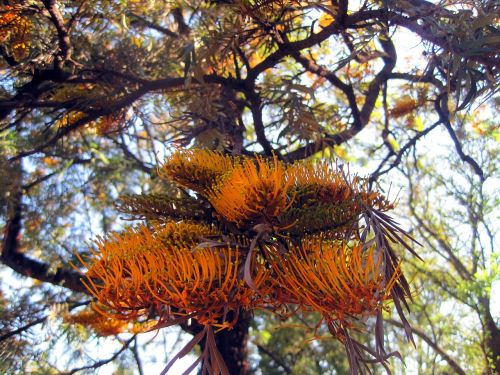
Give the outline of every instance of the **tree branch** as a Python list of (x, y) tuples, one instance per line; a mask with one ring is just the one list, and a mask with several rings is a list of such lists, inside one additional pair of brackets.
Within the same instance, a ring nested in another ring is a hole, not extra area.
[(454, 144), (458, 154), (461, 160), (468, 163), (479, 177), (482, 183), (485, 181), (484, 173), (478, 163), (470, 156), (465, 154), (460, 143), (458, 138), (451, 124), (450, 119), (448, 108), (448, 94), (444, 91), (435, 101), (435, 109), (439, 116), (440, 120), (447, 129)]
[[(344, 22), (345, 28), (355, 28), (360, 23), (370, 20), (377, 21), (387, 19), (390, 25), (395, 25), (403, 27), (416, 34), (424, 40), (443, 49), (455, 55), (459, 55), (463, 53), (459, 46), (450, 43), (448, 39), (449, 34), (432, 32), (437, 21), (435, 18), (429, 21), (429, 15), (436, 14), (436, 9), (445, 10), (441, 7), (436, 7), (436, 5), (422, 0), (410, 0), (416, 4), (403, 9), (398, 10), (402, 13), (407, 13), (409, 17), (391, 10), (381, 8), (357, 12), (347, 17), (346, 21)], [(500, 67), (500, 59), (493, 54), (491, 57), (480, 54), (468, 56), (468, 59), (472, 60), (491, 68)], [(435, 10), (428, 9), (427, 13), (417, 14), (409, 14), (409, 12), (419, 8), (418, 4), (428, 6), (424, 3), (430, 4)], [(471, 24), (475, 18), (470, 20)], [(449, 12), (448, 16), (454, 13)]]
[[(10, 338), (23, 332), (34, 326), (45, 322), (49, 317), (48, 315), (41, 318), (35, 320), (17, 329), (8, 332), (0, 336), (0, 342)], [(73, 305), (69, 308), (69, 311), (81, 306), (86, 305), (90, 303), (89, 301), (84, 301), (86, 302), (80, 302)]]
[(143, 17), (132, 12), (130, 12), (126, 14), (128, 15), (128, 16), (135, 19), (136, 20), (131, 22), (131, 25), (137, 24), (141, 24), (173, 38), (177, 38), (180, 36), (167, 28), (161, 26), (144, 18)]
[(282, 367), (285, 373), (287, 374), (291, 374), (293, 373), (291, 368), (285, 363), (280, 359), (272, 352), (263, 346), (259, 344), (256, 344), (258, 351), (263, 353), (270, 357), (278, 366)]
[[(409, 140), (396, 154), (389, 152), (379, 165), (375, 171), (371, 174), (368, 181), (370, 186), (372, 185), (374, 181), (391, 170), (399, 165), (405, 153), (407, 153), (410, 149), (416, 145), (417, 141), (428, 134), (440, 124), (441, 124), (441, 121), (437, 121), (426, 129), (416, 135)], [(385, 170), (382, 170), (383, 166), (387, 163), (392, 156), (396, 156), (394, 160)]]
[(19, 251), (19, 243), (21, 235), (22, 221), (22, 189), (21, 182), (22, 174), (20, 164), (16, 173), (17, 182), (13, 184), (15, 190), (11, 197), (7, 223), (4, 230), (4, 234), (0, 259), (2, 263), (9, 267), (19, 274), (56, 285), (65, 287), (74, 291), (88, 294), (87, 290), (80, 279), (81, 275), (74, 271), (59, 267), (54, 270), (52, 266), (29, 257)]
[(250, 90), (246, 93), (250, 103), (250, 108), (252, 115), (257, 140), (263, 148), (265, 154), (269, 156), (273, 155), (273, 149), (269, 141), (266, 136), (262, 117), (262, 113), (261, 100), (259, 95), (252, 90)]
[(130, 150), (125, 143), (125, 142), (122, 134), (121, 139), (122, 137), (122, 143), (117, 140), (111, 137), (109, 137), (113, 143), (117, 145), (123, 152), (126, 158), (131, 161), (136, 165), (138, 169), (144, 172), (150, 176), (153, 169), (154, 168), (148, 166), (135, 155)]
[(357, 128), (361, 128), (363, 127), (360, 116), (360, 113), (357, 105), (356, 98), (352, 85), (347, 84), (338, 78), (335, 74), (324, 67), (317, 64), (313, 61), (308, 59), (298, 52), (293, 55), (294, 59), (301, 64), (304, 68), (313, 73), (328, 80), (333, 86), (341, 90), (347, 98), (353, 119), (353, 127)]
[(64, 19), (60, 11), (56, 0), (42, 0), (45, 7), (48, 11), (52, 22), (56, 28), (59, 41), (59, 45), (60, 51), (56, 59), (56, 65), (57, 70), (62, 71), (65, 62), (71, 58), (72, 50), (71, 42), (68, 28), (66, 27)]
[(93, 369), (94, 370), (113, 361), (121, 354), (126, 350), (127, 350), (131, 343), (135, 341), (136, 335), (135, 335), (130, 338), (130, 339), (123, 343), (122, 348), (111, 356), (110, 358), (103, 360), (98, 361), (91, 365), (81, 367), (72, 369), (68, 372), (64, 372), (59, 375), (71, 375), (77, 372), (85, 370), (89, 370)]
[[(277, 50), (261, 62), (248, 71), (246, 81), (255, 82), (256, 78), (264, 71), (275, 66), (280, 60), (287, 56), (291, 56), (300, 51), (311, 47), (324, 41), (341, 30), (341, 27), (338, 23), (339, 18), (329, 25), (325, 27), (319, 32), (315, 34), (314, 33), (304, 39), (297, 41), (279, 44)], [(347, 23), (349, 23), (349, 17), (347, 17)]]
[[(413, 195), (414, 194), (410, 193), (408, 199), (408, 206), (412, 215), (416, 220), (418, 224), (419, 229), (426, 232), (430, 236), (438, 243), (442, 250), (449, 256), (444, 258), (451, 263), (457, 272), (463, 280), (472, 280), (473, 276), (467, 269), (461, 261), (455, 254), (453, 250), (449, 244), (443, 239), (443, 236), (439, 236), (439, 234), (425, 223), (423, 219), (418, 215), (415, 208)], [(414, 191), (411, 180), (408, 175), (408, 181), (410, 185), (410, 191)], [(430, 241), (424, 235), (424, 240), (429, 244)]]
[(136, 363), (139, 374), (140, 375), (144, 375), (144, 373), (141, 361), (139, 354), (137, 343), (137, 337), (134, 337), (134, 344), (131, 349), (132, 352)]
[[(117, 101), (106, 104), (103, 103), (103, 99), (96, 100), (95, 103), (97, 108), (86, 110), (86, 116), (67, 126), (59, 128), (55, 134), (42, 144), (30, 150), (21, 152), (10, 159), (10, 161), (15, 161), (20, 159), (40, 152), (46, 148), (54, 145), (59, 140), (73, 131), (92, 121), (97, 119), (102, 116), (111, 114), (116, 112), (131, 105), (149, 92), (164, 90), (185, 86), (185, 79), (182, 77), (169, 77), (167, 78), (150, 81), (144, 81), (143, 85), (134, 91), (126, 95)], [(231, 78), (225, 78), (215, 75), (206, 75), (203, 79), (205, 83), (217, 83), (226, 85), (232, 87), (237, 90), (243, 91), (245, 88), (242, 81)]]
[[(344, 143), (356, 135), (368, 124), (382, 85), (388, 78), (396, 63), (396, 54), (394, 46), (392, 42), (387, 36), (384, 35), (379, 39), (385, 53), (383, 57), (384, 65), (369, 85), (368, 90), (365, 96), (365, 102), (359, 114), (359, 120), (353, 123), (352, 127), (335, 134), (327, 134), (319, 140), (311, 142), (287, 154), (286, 158), (291, 161), (305, 158), (327, 147)], [(353, 94), (348, 86), (343, 86), (341, 81), (336, 83), (343, 87), (348, 98)], [(350, 110), (357, 115), (357, 105)], [(354, 101), (351, 105), (356, 101), (354, 96)], [(351, 97), (350, 104), (353, 99)]]
[[(416, 327), (412, 327), (411, 329), (413, 333), (419, 337), (429, 345), (434, 351), (440, 355), (457, 374), (462, 375), (467, 375), (467, 374), (454, 359), (447, 354), (441, 347), (428, 336), (426, 335), (424, 331)], [(404, 328), (403, 324), (393, 319), (386, 319), (387, 322), (399, 328)]]

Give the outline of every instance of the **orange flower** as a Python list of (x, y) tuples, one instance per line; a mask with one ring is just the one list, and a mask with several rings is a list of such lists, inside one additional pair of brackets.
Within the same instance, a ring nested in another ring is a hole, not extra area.
[(128, 323), (105, 316), (104, 316), (96, 311), (96, 310), (91, 306), (80, 311), (74, 314), (66, 314), (62, 319), (68, 323), (75, 323), (90, 327), (100, 336), (107, 336), (116, 335), (127, 331)]
[(135, 229), (129, 229), (120, 234), (114, 233), (106, 238), (99, 238), (95, 241), (96, 249), (90, 249), (92, 256), (88, 263), (79, 256), (79, 260), (87, 270), (86, 279), (82, 281), (90, 292), (98, 301), (102, 305), (117, 313), (108, 316), (123, 319), (132, 319), (144, 315), (149, 308), (154, 305), (155, 300), (144, 291), (144, 277), (147, 277), (147, 271), (138, 269), (137, 260), (149, 253), (155, 253), (161, 250), (165, 251), (163, 246), (144, 225)]
[(124, 123), (126, 119), (127, 115), (126, 110), (123, 110), (116, 112), (103, 116), (93, 123), (96, 129), (98, 135), (104, 135), (115, 132), (119, 129), (120, 125)]
[(0, 11), (0, 43), (5, 44), (9, 46), (14, 57), (21, 58), (27, 54), (30, 43), (29, 36), (32, 23), (26, 16), (22, 14), (22, 10), (18, 7), (6, 5)]
[(290, 166), (287, 170), (287, 177), (292, 183), (289, 194), (295, 197), (290, 209), (282, 215), (281, 219), (283, 224), (291, 234), (315, 233), (319, 231), (330, 231), (339, 232), (342, 228), (350, 226), (361, 212), (361, 203), (359, 195), (343, 174), (326, 163), (314, 164), (310, 162), (302, 162)]
[(172, 154), (160, 168), (158, 172), (161, 178), (173, 181), (184, 187), (191, 189), (199, 193), (203, 194), (225, 175), (230, 172), (237, 163), (237, 159), (232, 158), (221, 153), (202, 149), (190, 149), (178, 151)]
[(273, 251), (269, 251), (271, 264), (279, 283), (285, 290), (291, 302), (299, 304), (304, 310), (311, 309), (319, 312), (329, 320), (333, 319), (343, 321), (351, 316), (374, 315), (383, 307), (383, 302), (388, 299), (392, 288), (400, 275), (399, 265), (390, 281), (385, 279), (382, 257), (377, 255), (372, 248), (364, 253), (362, 244), (357, 243), (349, 246), (340, 241), (322, 241), (318, 239), (303, 240), (301, 246), (291, 247), (288, 254), (280, 255)]
[(212, 236), (219, 233), (215, 226), (196, 223), (186, 221), (180, 222), (167, 221), (167, 222), (154, 226), (153, 229), (158, 239), (166, 245), (169, 246), (172, 244), (184, 244), (187, 246), (193, 246), (199, 243), (204, 237)]
[[(181, 230), (174, 232), (173, 224), (164, 227), (158, 228), (154, 234), (143, 226), (96, 241), (97, 247), (90, 262), (81, 261), (88, 270), (84, 283), (103, 307), (101, 313), (110, 317), (125, 320), (130, 320), (149, 316), (152, 312), (160, 317), (160, 321), (169, 321), (181, 317), (192, 317), (201, 324), (228, 327), (237, 322), (225, 322), (225, 316), (232, 311), (237, 314), (240, 309), (252, 309), (264, 304), (263, 297), (245, 284), (241, 277), (241, 254), (238, 248), (223, 244), (214, 248), (193, 249), (194, 242), (191, 234), (186, 231), (189, 226), (177, 224)], [(255, 284), (266, 294), (271, 286), (270, 273), (254, 255), (253, 263), (255, 271), (252, 276)], [(202, 231), (210, 234), (210, 228), (190, 223), (189, 228)]]
[(294, 196), (294, 200), (290, 207), (281, 217), (282, 226), (287, 228), (291, 234), (317, 233), (322, 232), (341, 236), (356, 222), (366, 206), (386, 210), (393, 207), (381, 194), (367, 190), (367, 185), (363, 185), (358, 177), (352, 177), (327, 163), (300, 162), (288, 167), (287, 172), (287, 178), (293, 182), (290, 188), (289, 195)]
[(77, 111), (71, 111), (66, 114), (63, 115), (55, 121), (55, 125), (60, 128), (62, 128), (73, 125), (74, 124), (78, 121), (86, 117), (86, 113)]
[(411, 97), (407, 95), (405, 95), (397, 101), (393, 107), (389, 112), (390, 116), (394, 118), (398, 118), (406, 115), (415, 110), (419, 105), (419, 104), (416, 100)]
[(291, 165), (287, 171), (288, 179), (293, 180), (293, 188), (299, 192), (302, 191), (306, 194), (312, 192), (320, 203), (337, 203), (351, 199), (355, 192), (353, 188), (341, 171), (332, 168), (329, 164), (324, 162), (315, 164), (311, 162), (302, 162)]
[[(240, 308), (248, 310), (263, 304), (262, 300), (239, 276), (241, 260), (241, 255), (238, 248), (225, 247), (217, 249), (198, 249), (194, 251), (185, 251), (185, 249), (175, 249), (172, 255), (172, 262), (176, 262), (179, 266), (177, 270), (172, 267), (170, 272), (156, 272), (156, 276), (150, 285), (150, 291), (154, 293), (153, 289), (162, 290), (162, 294), (157, 296), (161, 301), (178, 309), (180, 314), (192, 316), (202, 325), (214, 325), (219, 324), (224, 315), (231, 311), (238, 312)], [(260, 288), (265, 288), (268, 283), (269, 272), (263, 267), (257, 267), (254, 277), (254, 282)]]
[(292, 181), (287, 178), (285, 165), (274, 156), (271, 162), (258, 157), (254, 160), (246, 159), (239, 165), (215, 188), (208, 195), (208, 199), (217, 212), (227, 220), (241, 224), (248, 221), (266, 220), (271, 222), (289, 207), (293, 199), (288, 193)]

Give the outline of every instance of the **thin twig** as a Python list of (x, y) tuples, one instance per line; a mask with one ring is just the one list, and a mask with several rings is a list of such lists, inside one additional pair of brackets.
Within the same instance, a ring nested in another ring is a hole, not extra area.
[(60, 375), (71, 375), (75, 373), (80, 371), (92, 369), (96, 369), (113, 361), (126, 350), (128, 349), (131, 343), (135, 340), (136, 336), (137, 335), (135, 335), (125, 342), (120, 350), (113, 354), (110, 358), (103, 360), (98, 361), (91, 365), (89, 365), (73, 369), (68, 372), (61, 373)]
[(263, 346), (259, 344), (256, 344), (258, 350), (263, 353), (270, 357), (278, 366), (282, 367), (286, 374), (292, 374), (292, 369), (283, 361), (279, 358), (272, 352)]

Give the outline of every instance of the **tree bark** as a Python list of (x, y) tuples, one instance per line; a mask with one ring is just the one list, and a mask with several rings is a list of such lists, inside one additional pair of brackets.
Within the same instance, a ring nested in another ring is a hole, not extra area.
[(497, 325), (491, 314), (490, 305), (490, 301), (488, 297), (484, 297), (480, 299), (480, 319), (483, 321), (485, 337), (484, 342), (484, 348), (488, 363), (488, 374), (496, 374), (500, 373), (500, 330)]
[[(251, 313), (241, 310), (238, 321), (232, 330), (224, 330), (215, 334), (216, 345), (222, 356), (228, 369), (230, 375), (246, 375), (250, 374), (250, 365), (248, 359), (248, 350), (249, 328), (252, 317)], [(200, 345), (200, 348), (203, 352), (205, 345), (203, 341)]]

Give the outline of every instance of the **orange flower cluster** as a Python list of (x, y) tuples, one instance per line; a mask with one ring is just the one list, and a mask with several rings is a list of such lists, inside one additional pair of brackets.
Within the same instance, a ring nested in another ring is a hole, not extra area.
[(124, 123), (126, 119), (126, 111), (123, 110), (116, 112), (103, 116), (94, 122), (97, 134), (102, 135), (106, 135), (115, 132), (119, 129), (120, 125)]
[(60, 128), (62, 128), (70, 126), (74, 124), (78, 121), (86, 117), (86, 113), (78, 111), (71, 111), (63, 115), (55, 121), (55, 125)]
[(149, 331), (157, 324), (157, 320), (151, 320), (139, 322), (129, 322), (113, 318), (101, 313), (102, 310), (94, 304), (91, 304), (90, 306), (75, 313), (67, 313), (63, 315), (63, 319), (66, 323), (73, 324), (78, 324), (89, 327), (99, 336), (111, 336), (126, 332), (137, 334)]
[(239, 223), (261, 217), (272, 219), (277, 217), (288, 208), (292, 201), (288, 194), (289, 189), (292, 181), (287, 178), (286, 168), (275, 156), (271, 162), (266, 161), (258, 156), (255, 161), (247, 159), (233, 169), (231, 173), (216, 187), (208, 195), (208, 199), (218, 213), (228, 220)]
[(158, 171), (160, 176), (167, 180), (171, 180), (184, 187), (200, 192), (205, 192), (213, 186), (218, 180), (232, 169), (237, 160), (231, 158), (220, 153), (202, 149), (195, 150), (185, 150), (179, 151), (171, 155)]
[[(93, 256), (88, 263), (80, 257), (80, 260), (88, 270), (84, 283), (103, 308), (96, 307), (102, 314), (115, 319), (132, 320), (155, 313), (164, 321), (172, 321), (180, 317), (195, 318), (200, 324), (218, 327), (231, 327), (236, 321), (228, 322), (224, 320), (228, 312), (237, 312), (241, 309), (249, 310), (262, 305), (266, 302), (239, 277), (241, 258), (241, 251), (236, 247), (222, 244), (216, 248), (195, 248), (194, 235), (214, 233), (211, 227), (189, 223), (170, 223), (163, 227), (157, 227), (154, 232), (143, 226), (96, 241), (97, 250), (93, 250)], [(264, 267), (260, 266), (261, 262), (254, 256), (254, 282), (263, 292), (273, 285), (270, 274)]]
[(153, 228), (156, 236), (164, 245), (169, 246), (174, 243), (177, 244), (183, 244), (187, 246), (191, 246), (199, 243), (202, 238), (215, 235), (219, 233), (213, 225), (202, 225), (195, 223), (185, 221), (180, 223), (169, 221), (156, 226)]
[(75, 323), (90, 327), (100, 336), (109, 336), (116, 335), (128, 331), (128, 323), (123, 321), (104, 316), (91, 307), (90, 308), (86, 308), (74, 314), (66, 314), (62, 317), (64, 321), (71, 324)]
[(271, 224), (277, 228), (285, 228), (291, 234), (312, 233), (329, 228), (336, 228), (352, 224), (360, 214), (364, 205), (385, 210), (390, 210), (393, 206), (379, 193), (370, 191), (355, 178), (352, 182), (340, 171), (325, 163), (314, 164), (309, 162), (288, 165), (278, 160), (276, 156), (267, 161), (260, 157), (231, 159), (221, 153), (195, 149), (174, 153), (160, 170), (160, 176), (172, 180), (205, 196), (218, 214), (228, 221), (236, 223), (240, 226), (252, 226), (263, 223)]
[(0, 43), (5, 43), (10, 47), (12, 55), (17, 58), (21, 58), (26, 55), (30, 44), (29, 39), (29, 33), (32, 25), (30, 20), (22, 14), (22, 10), (15, 6), (5, 5), (0, 11)]
[(393, 286), (399, 276), (399, 269), (388, 282), (384, 281), (382, 256), (376, 256), (373, 249), (364, 252), (361, 243), (348, 245), (344, 242), (338, 241), (323, 241), (319, 239), (305, 240), (284, 256), (272, 251), (270, 263), (281, 287), (285, 289), (292, 301), (306, 310), (313, 310), (319, 312), (328, 320), (335, 320), (345, 324), (348, 317), (363, 315), (375, 315), (383, 306), (383, 302), (388, 299)]
[[(207, 345), (202, 357), (218, 356), (212, 330), (231, 329), (236, 324), (241, 311), (261, 309), (275, 312), (284, 311), (288, 305), (296, 305), (295, 311), (320, 313), (332, 334), (344, 343), (353, 361), (363, 361), (364, 346), (356, 346), (349, 338), (349, 332), (368, 316), (381, 317), (386, 301), (393, 300), (397, 308), (400, 300), (411, 298), (408, 284), (401, 271), (399, 261), (389, 243), (398, 242), (411, 250), (402, 237), (410, 238), (385, 212), (394, 206), (380, 194), (369, 190), (359, 178), (350, 176), (326, 163), (306, 163), (288, 164), (279, 160), (277, 156), (269, 159), (241, 157), (235, 158), (216, 152), (194, 149), (174, 153), (160, 169), (160, 175), (198, 193), (190, 202), (200, 202), (190, 221), (186, 220), (186, 211), (179, 208), (179, 220), (166, 222), (150, 217), (153, 227), (141, 226), (97, 240), (89, 260), (79, 259), (87, 269), (85, 284), (98, 303), (94, 308), (107, 318), (129, 321), (150, 321), (153, 317), (157, 328), (193, 319), (202, 326)], [(379, 326), (376, 337), (377, 351), (366, 351), (377, 361), (385, 362), (382, 331)], [(176, 200), (163, 202), (169, 208), (169, 217), (175, 218)], [(159, 210), (153, 206), (147, 208), (150, 216)], [(193, 340), (200, 341), (202, 336), (197, 335)]]
[(406, 115), (410, 113), (420, 106), (421, 104), (411, 97), (407, 95), (405, 95), (397, 101), (391, 109), (390, 108), (389, 114), (394, 118), (399, 118)]
[(382, 259), (373, 250), (363, 251), (360, 242), (351, 245), (338, 241), (327, 241), (316, 238), (303, 240), (299, 247), (289, 243), (289, 252), (283, 255), (273, 246), (266, 247), (265, 257), (252, 255), (252, 280), (256, 290), (248, 286), (240, 275), (244, 251), (237, 247), (221, 244), (215, 248), (195, 246), (193, 233), (212, 233), (211, 229), (200, 225), (184, 223), (170, 223), (165, 227), (157, 228), (155, 233), (143, 226), (96, 241), (97, 249), (88, 263), (79, 257), (88, 270), (84, 283), (100, 304), (93, 307), (107, 318), (106, 324), (118, 319), (130, 321), (156, 313), (163, 322), (174, 321), (180, 317), (194, 318), (201, 324), (221, 328), (231, 328), (237, 321), (228, 322), (225, 318), (229, 312), (235, 312), (236, 318), (239, 310), (273, 309), (281, 305), (290, 303), (297, 304), (305, 312), (314, 310), (321, 313), (326, 320), (334, 320), (345, 323), (348, 317), (363, 315), (373, 315), (382, 308), (400, 274), (399, 267), (389, 282), (384, 279)]

